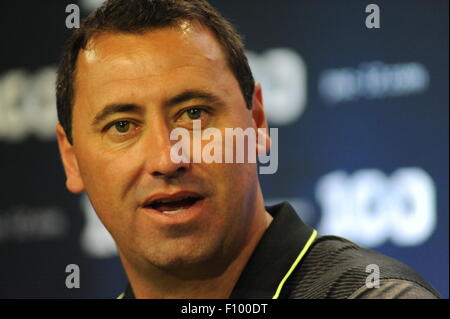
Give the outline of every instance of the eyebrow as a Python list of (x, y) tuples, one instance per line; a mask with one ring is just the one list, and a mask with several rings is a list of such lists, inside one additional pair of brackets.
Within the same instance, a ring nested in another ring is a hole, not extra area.
[(187, 90), (171, 98), (164, 103), (166, 107), (171, 107), (191, 100), (198, 99), (203, 100), (208, 103), (213, 104), (217, 104), (218, 106), (222, 106), (225, 104), (220, 97), (212, 93), (200, 90)]
[(141, 114), (141, 116), (144, 112), (143, 108), (140, 106), (135, 104), (129, 103), (121, 104), (123, 103), (114, 103), (106, 106), (96, 115), (92, 123), (94, 126), (98, 124), (111, 115), (117, 113), (132, 113)]

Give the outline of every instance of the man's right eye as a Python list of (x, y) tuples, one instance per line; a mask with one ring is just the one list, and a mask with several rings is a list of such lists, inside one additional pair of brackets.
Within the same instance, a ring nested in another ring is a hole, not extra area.
[(138, 125), (133, 122), (135, 121), (127, 120), (119, 120), (109, 124), (102, 130), (112, 136), (123, 137), (128, 136), (138, 129), (139, 127)]

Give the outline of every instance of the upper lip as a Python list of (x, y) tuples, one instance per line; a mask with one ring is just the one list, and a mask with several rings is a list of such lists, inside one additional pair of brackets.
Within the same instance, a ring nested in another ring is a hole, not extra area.
[(192, 191), (176, 191), (178, 192), (170, 193), (157, 193), (150, 196), (145, 199), (142, 205), (143, 207), (152, 205), (153, 204), (158, 201), (167, 201), (167, 202), (171, 201), (180, 200), (184, 198), (191, 197), (202, 199), (205, 197), (196, 192)]

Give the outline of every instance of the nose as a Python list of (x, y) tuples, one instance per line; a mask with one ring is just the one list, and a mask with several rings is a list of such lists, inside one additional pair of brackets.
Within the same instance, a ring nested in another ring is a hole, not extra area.
[(189, 163), (173, 161), (171, 157), (171, 148), (175, 142), (170, 140), (170, 129), (165, 125), (161, 124), (159, 125), (155, 125), (154, 129), (149, 132), (150, 137), (147, 139), (149, 143), (146, 143), (147, 153), (147, 163), (146, 171), (154, 177), (164, 179), (170, 179), (179, 177), (188, 171), (190, 165)]

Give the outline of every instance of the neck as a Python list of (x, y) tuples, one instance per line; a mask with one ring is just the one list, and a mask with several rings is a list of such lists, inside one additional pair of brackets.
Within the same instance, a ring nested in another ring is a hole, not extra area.
[[(272, 220), (271, 215), (265, 211), (261, 195), (258, 207), (244, 240), (244, 244), (242, 244), (234, 258), (224, 267), (222, 264), (220, 268), (225, 270), (215, 276), (198, 279), (198, 277), (180, 276), (154, 267), (144, 273), (139, 271), (121, 255), (121, 259), (132, 287), (136, 298), (155, 299), (222, 299), (229, 298), (236, 283), (239, 277), (262, 236)], [(208, 265), (198, 266), (204, 269), (209, 269), (218, 265)]]

